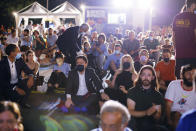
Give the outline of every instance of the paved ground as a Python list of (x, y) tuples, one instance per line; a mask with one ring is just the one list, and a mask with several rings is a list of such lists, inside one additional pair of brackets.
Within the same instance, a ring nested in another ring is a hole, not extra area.
[[(52, 110), (48, 109), (49, 108), (54, 106), (59, 96), (49, 96), (47, 95), (43, 92), (37, 92), (39, 91), (31, 93), (31, 94), (28, 100), (28, 104), (32, 105), (31, 109), (23, 109), (21, 110), (23, 118), (23, 122), (25, 129), (25, 131), (54, 131), (52, 130), (59, 131), (88, 131), (94, 128), (95, 128), (98, 123), (99, 119), (94, 115), (95, 116), (91, 116), (85, 113), (71, 113), (73, 114), (68, 113), (64, 113), (58, 108), (53, 108)], [(39, 72), (40, 76), (45, 76), (45, 81), (49, 81), (48, 80), (52, 72), (52, 70), (53, 66), (48, 67), (40, 68)], [(46, 107), (47, 109), (43, 110), (40, 109), (40, 105), (42, 105), (42, 107)], [(41, 86), (43, 87), (38, 87), (41, 88), (45, 88), (45, 86)], [(65, 103), (61, 101), (63, 105)]]

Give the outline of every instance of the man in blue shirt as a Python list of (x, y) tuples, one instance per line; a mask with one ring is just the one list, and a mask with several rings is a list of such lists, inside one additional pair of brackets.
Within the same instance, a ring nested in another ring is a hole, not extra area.
[(53, 53), (57, 47), (56, 42), (58, 38), (58, 36), (54, 34), (53, 33), (53, 29), (51, 28), (48, 29), (47, 43), (48, 49), (48, 54), (47, 52), (48, 56), (51, 56), (52, 58)]
[(120, 44), (116, 44), (115, 46), (115, 50), (114, 53), (109, 56), (105, 63), (103, 68), (104, 70), (108, 70), (108, 68), (112, 71), (110, 72), (114, 74), (115, 70), (117, 70), (120, 66), (120, 60), (123, 55), (123, 53), (121, 53), (122, 48)]

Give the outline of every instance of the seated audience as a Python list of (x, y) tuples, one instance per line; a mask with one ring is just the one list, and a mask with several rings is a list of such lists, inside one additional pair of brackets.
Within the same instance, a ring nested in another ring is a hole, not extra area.
[(30, 50), (26, 52), (26, 64), (31, 71), (33, 72), (34, 76), (36, 76), (39, 70), (39, 64), (36, 59), (36, 57), (33, 51), (31, 50)]
[(122, 36), (123, 37), (122, 33), (121, 33), (119, 28), (117, 28), (116, 27), (115, 32), (113, 35), (120, 40), (121, 40)]
[[(176, 131), (184, 131), (186, 130), (191, 131), (195, 131), (196, 127), (196, 109), (192, 109), (194, 110), (191, 110), (182, 115), (182, 116), (179, 121), (179, 123), (176, 129)], [(195, 73), (193, 82), (194, 90), (196, 90), (196, 71)]]
[(101, 109), (100, 114), (101, 119), (100, 122), (100, 128), (98, 128), (91, 131), (132, 131), (127, 126), (130, 119), (131, 119), (130, 116), (128, 109), (123, 105), (116, 101), (108, 100), (110, 101), (105, 102)]
[(140, 44), (138, 40), (136, 39), (136, 35), (134, 31), (133, 30), (129, 32), (129, 38), (125, 40), (124, 39), (123, 46), (122, 45), (123, 52), (124, 54), (128, 54), (131, 55), (131, 56), (135, 62), (136, 61), (138, 60), (139, 52)]
[(171, 60), (171, 51), (168, 49), (163, 49), (163, 53), (162, 54), (163, 60), (158, 62), (155, 68), (158, 80), (159, 80), (160, 90), (164, 95), (165, 93), (165, 92), (168, 86), (171, 81), (176, 80), (175, 71), (175, 60)]
[[(17, 102), (23, 106), (25, 107), (29, 107), (30, 106), (26, 104), (26, 101), (30, 93), (30, 90), (33, 85), (33, 75), (34, 77), (32, 70), (30, 70), (21, 57), (21, 55), (17, 46), (13, 44), (9, 44), (6, 48), (5, 52), (9, 56), (5, 56), (0, 62), (0, 81), (1, 85), (2, 95), (5, 100), (9, 100)], [(20, 79), (22, 78), (21, 76), (23, 70), (28, 76), (28, 78), (26, 79)]]
[(23, 131), (23, 126), (21, 120), (22, 122), (22, 118), (18, 105), (16, 103), (8, 101), (4, 101), (0, 102), (0, 130), (3, 131)]
[(0, 46), (1, 50), (4, 50), (8, 44), (7, 41), (7, 37), (3, 36), (1, 39), (1, 43)]
[(174, 49), (173, 45), (171, 45), (171, 43), (169, 39), (167, 39), (166, 38), (165, 43), (162, 47), (162, 49), (168, 49), (172, 52)]
[(175, 80), (170, 83), (168, 87), (165, 95), (166, 103), (166, 110), (167, 120), (168, 124), (174, 128), (176, 128), (177, 125), (181, 115), (187, 111), (195, 108), (196, 106), (196, 96), (195, 91), (193, 88), (192, 79), (193, 81), (193, 69), (190, 65), (186, 65), (181, 68), (181, 80)]
[[(38, 62), (37, 63), (37, 59), (34, 53), (35, 52), (31, 50), (27, 50), (29, 51), (26, 51), (26, 53), (23, 57), (23, 60), (27, 62), (26, 63), (29, 69), (33, 72), (34, 76), (34, 84), (33, 88), (36, 89), (37, 83), (37, 81), (39, 77), (39, 68), (40, 66)], [(27, 79), (28, 78), (28, 74), (27, 76), (23, 71), (22, 73), (22, 77), (23, 79)]]
[(67, 80), (69, 71), (71, 70), (70, 64), (64, 62), (64, 55), (60, 52), (56, 52), (55, 55), (56, 64), (54, 65), (52, 74), (51, 75), (48, 81), (48, 92), (53, 92), (55, 88), (56, 89), (61, 88), (65, 88), (68, 81)]
[(154, 59), (156, 62), (156, 64), (159, 60), (160, 55), (160, 51), (159, 47), (160, 43), (159, 43), (158, 39), (155, 38), (155, 34), (152, 30), (149, 35), (149, 38), (145, 39), (144, 42), (144, 47), (145, 45), (150, 54), (150, 58)]
[(65, 106), (68, 108), (75, 106), (82, 107), (82, 108), (84, 107), (88, 109), (94, 104), (98, 103), (98, 99), (97, 95), (100, 95), (101, 93), (101, 98), (105, 100), (108, 100), (109, 98), (104, 92), (101, 81), (95, 73), (93, 69), (87, 68), (88, 62), (87, 58), (84, 56), (77, 56), (76, 59), (76, 68), (69, 73), (68, 79), (68, 83), (66, 87), (66, 98)]
[(53, 33), (53, 29), (51, 28), (48, 29), (47, 43), (48, 52), (47, 55), (52, 56), (53, 54), (53, 53), (57, 47), (56, 42), (58, 38), (58, 36), (54, 34)]
[(138, 73), (142, 67), (142, 66), (146, 65), (150, 65), (153, 66), (153, 62), (149, 59), (149, 54), (148, 50), (144, 49), (142, 49), (139, 53), (139, 61), (136, 61), (134, 64), (135, 69)]
[(25, 46), (32, 47), (32, 42), (33, 40), (31, 35), (30, 37), (30, 33), (28, 29), (25, 29), (22, 35), (20, 36), (21, 44), (20, 46), (22, 47)]
[(127, 96), (127, 102), (128, 108), (130, 113), (133, 117), (131, 121), (131, 127), (133, 127), (133, 130), (142, 131), (152, 131), (156, 129), (156, 124), (160, 118), (161, 116), (161, 107), (163, 103), (163, 99), (162, 95), (158, 92), (158, 85), (155, 71), (154, 71), (153, 67), (152, 67), (148, 65), (142, 67), (139, 73), (139, 75), (134, 87), (130, 89), (129, 90)]
[(86, 41), (85, 40), (83, 47), (83, 52), (88, 56), (90, 53), (91, 55), (90, 47), (91, 49), (90, 43)]
[(94, 59), (96, 59), (96, 63), (99, 69), (103, 69), (103, 64), (106, 58), (107, 55), (108, 57), (108, 50), (106, 42), (106, 38), (105, 34), (100, 34), (98, 38), (98, 42), (94, 43), (91, 48), (93, 56), (97, 57)]
[(95, 30), (94, 32), (92, 32), (90, 39), (90, 44), (92, 45), (98, 41), (98, 34)]
[(123, 53), (121, 53), (122, 48), (120, 44), (116, 44), (115, 46), (115, 50), (113, 54), (109, 55), (108, 58), (107, 58), (103, 68), (104, 70), (108, 70), (109, 69), (112, 75), (113, 74), (114, 74), (116, 70), (118, 70), (120, 66), (120, 60), (123, 55)]
[(109, 95), (110, 99), (116, 100), (120, 102), (125, 105), (128, 103), (126, 103), (127, 99), (126, 94), (127, 96), (128, 90), (129, 88), (133, 87), (133, 84), (137, 77), (137, 73), (135, 71), (134, 64), (132, 59), (130, 55), (126, 54), (128, 55), (125, 55), (121, 58), (120, 69), (116, 71), (116, 72), (113, 78), (112, 83), (113, 88), (109, 88), (105, 89), (105, 92)]
[(42, 36), (40, 36), (38, 31), (36, 29), (33, 33), (34, 37), (33, 43), (33, 47), (35, 47), (36, 58), (37, 56), (39, 58), (42, 53), (45, 53), (46, 49), (46, 45), (44, 40)]
[(16, 35), (16, 30), (14, 29), (12, 29), (11, 32), (10, 36), (9, 34), (7, 38), (7, 43), (10, 44), (14, 44), (18, 46), (18, 43), (19, 39)]

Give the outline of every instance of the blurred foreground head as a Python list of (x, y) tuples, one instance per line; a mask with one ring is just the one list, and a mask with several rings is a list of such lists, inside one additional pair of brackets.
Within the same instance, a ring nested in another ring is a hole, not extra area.
[(23, 131), (23, 125), (21, 123), (21, 118), (22, 120), (19, 108), (17, 104), (13, 102), (7, 101), (2, 101), (4, 102), (0, 102), (0, 130), (5, 131), (15, 131), (13, 130)]
[(125, 106), (118, 102), (116, 101), (110, 100), (106, 102), (105, 102), (101, 109), (100, 113), (101, 117), (101, 125), (100, 125), (103, 131), (124, 131), (124, 130), (127, 126), (128, 123), (130, 119), (130, 115), (128, 110)]

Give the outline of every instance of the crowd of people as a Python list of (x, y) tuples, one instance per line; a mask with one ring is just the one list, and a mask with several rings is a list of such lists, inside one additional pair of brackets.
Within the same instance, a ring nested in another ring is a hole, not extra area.
[[(60, 97), (64, 108), (68, 112), (75, 110), (80, 110), (85, 112), (89, 115), (95, 115), (100, 114), (101, 127), (93, 130), (127, 131), (131, 130), (138, 131), (164, 131), (175, 130), (179, 131), (184, 130), (196, 130), (194, 122), (196, 120), (194, 110), (186, 116), (186, 112), (196, 108), (196, 24), (196, 17), (194, 13), (196, 6), (196, 0), (187, 0), (186, 5), (186, 9), (175, 17), (172, 27), (158, 28), (154, 28), (150, 31), (141, 32), (137, 32), (131, 29), (121, 30), (120, 28), (116, 28), (114, 33), (109, 34), (93, 32), (89, 33), (90, 27), (86, 24), (68, 28), (63, 32), (52, 28), (46, 29), (34, 30), (30, 21), (25, 29), (19, 31), (15, 29), (6, 30), (1, 27), (0, 36), (1, 40), (0, 45), (0, 101), (0, 128), (4, 130), (24, 130), (18, 105), (22, 108), (32, 109), (28, 102), (28, 98), (31, 94), (31, 90), (36, 90), (38, 86), (43, 85), (44, 81), (43, 76), (39, 76), (40, 67), (53, 66), (53, 70), (47, 84), (46, 98), (52, 96), (53, 99)], [(191, 125), (189, 118), (193, 121)]]

